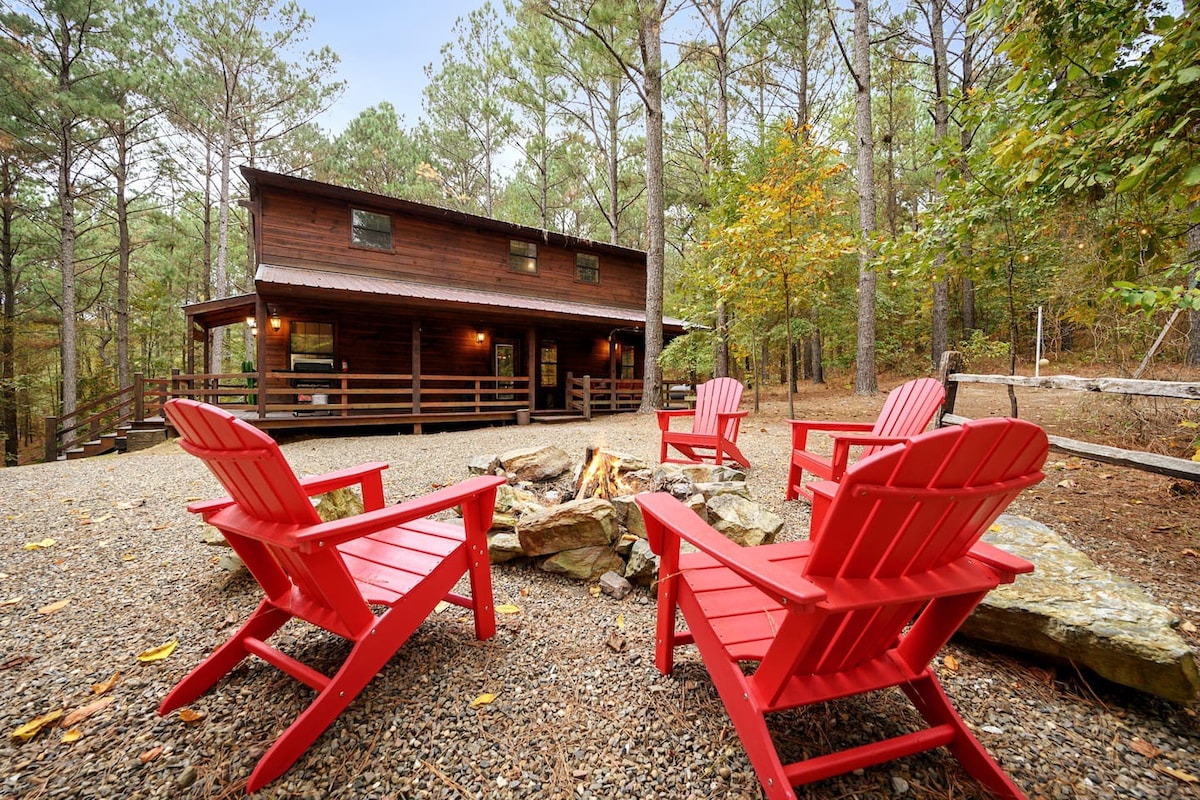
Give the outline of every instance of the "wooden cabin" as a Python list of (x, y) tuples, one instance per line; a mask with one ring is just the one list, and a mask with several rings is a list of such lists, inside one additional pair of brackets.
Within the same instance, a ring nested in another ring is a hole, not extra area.
[[(477, 419), (522, 420), (522, 414), (628, 409), (640, 403), (644, 353), (646, 254), (640, 251), (323, 183), (243, 167), (249, 186), (256, 265), (254, 294), (195, 304), (184, 308), (193, 337), (187, 375), (176, 379), (263, 420), (274, 419), (281, 428), (289, 417), (315, 425), (352, 417), (354, 423), (373, 421), (439, 422)], [(198, 376), (195, 369), (207, 363), (213, 328), (249, 324), (257, 331), (253, 387), (241, 376)], [(664, 338), (683, 333), (682, 320), (664, 319)]]

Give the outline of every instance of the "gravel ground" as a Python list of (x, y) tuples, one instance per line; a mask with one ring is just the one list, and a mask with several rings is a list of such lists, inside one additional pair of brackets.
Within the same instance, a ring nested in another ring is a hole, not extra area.
[[(120, 671), (109, 705), (76, 725), (82, 737), (67, 744), (59, 727), (20, 744), (6, 735), (0, 745), (0, 797), (55, 798), (237, 797), (261, 752), (307, 703), (312, 692), (258, 661), (248, 661), (192, 707), (206, 716), (192, 726), (154, 711), (165, 693), (248, 614), (260, 596), (251, 578), (216, 566), (223, 551), (201, 543), (202, 526), (183, 509), (187, 500), (215, 496), (220, 489), (200, 463), (169, 443), (148, 452), (0, 470), (0, 678), (0, 724), (9, 732), (48, 710), (85, 707), (93, 698), (91, 687)], [(473, 641), (469, 620), (456, 609), (433, 616), (290, 771), (258, 795), (267, 798), (760, 798), (755, 777), (696, 653), (683, 651), (673, 676), (663, 677), (653, 667), (654, 607), (644, 589), (619, 602), (530, 566), (494, 566), (495, 602), (516, 604), (521, 613), (498, 616), (499, 634), (486, 644)], [(939, 665), (945, 687), (982, 740), (1032, 798), (1200, 798), (1189, 777), (1200, 773), (1196, 706), (1178, 707), (1109, 686), (1097, 686), (1047, 666), (954, 643), (955, 670)], [(283, 449), (299, 473), (313, 474), (371, 459), (392, 463), (383, 476), (390, 503), (464, 477), (469, 456), (536, 444), (556, 444), (575, 454), (594, 443), (653, 459), (658, 442), (652, 419), (627, 415), (586, 423), (402, 436), (390, 435), (289, 441)], [(799, 789), (801, 798), (975, 798), (983, 795), (949, 757), (938, 751)], [(785, 715), (777, 729), (781, 748), (792, 756), (899, 727), (913, 716), (896, 694), (882, 693)], [(805, 505), (782, 503), (787, 434), (781, 422), (749, 420), (740, 441), (756, 467), (749, 478), (754, 496), (784, 516), (792, 533), (806, 529)], [(316, 667), (333, 670), (346, 653), (343, 641), (297, 624), (274, 640)], [(166, 660), (141, 664), (136, 654), (176, 638), (179, 646)], [(487, 691), (496, 701), (473, 709), (470, 702)], [(628, 644), (620, 653), (607, 644), (614, 633)], [(25, 549), (49, 537), (53, 546)]]

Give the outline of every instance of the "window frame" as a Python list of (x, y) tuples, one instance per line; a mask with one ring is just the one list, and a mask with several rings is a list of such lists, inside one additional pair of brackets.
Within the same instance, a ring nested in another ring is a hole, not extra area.
[[(538, 250), (538, 243), (518, 239), (509, 239), (507, 264), (509, 272), (516, 274), (539, 275)], [(532, 264), (532, 270), (518, 267), (514, 265), (514, 259)], [(532, 256), (527, 252), (514, 251), (517, 246), (532, 249)]]
[[(377, 252), (393, 253), (395, 240), (394, 229), (394, 217), (389, 213), (351, 206), (349, 210), (350, 218), (349, 243), (350, 248), (367, 250)], [(356, 213), (386, 219), (388, 227), (387, 232), (388, 243), (386, 247), (376, 245), (363, 241), (356, 241), (356, 230), (364, 230), (379, 234), (384, 231), (355, 224)]]
[[(574, 279), (576, 283), (587, 285), (598, 286), (601, 282), (600, 258), (598, 254), (583, 252), (575, 252), (575, 266)], [(581, 269), (589, 271), (594, 274), (594, 280), (588, 280), (581, 277)], [(588, 266), (581, 265), (580, 259), (592, 259), (594, 263)]]

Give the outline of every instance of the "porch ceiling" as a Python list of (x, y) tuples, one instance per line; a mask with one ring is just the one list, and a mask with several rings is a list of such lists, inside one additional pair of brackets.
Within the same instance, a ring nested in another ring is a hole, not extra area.
[[(569, 320), (590, 321), (642, 326), (646, 323), (644, 310), (584, 303), (403, 281), (386, 278), (300, 268), (260, 264), (254, 280), (260, 291), (266, 287), (277, 293), (311, 297), (314, 292), (331, 292), (370, 296), (376, 300), (395, 299), (410, 307), (445, 310), (448, 303), (468, 311)], [(671, 333), (684, 333), (684, 321), (663, 317), (664, 329)]]

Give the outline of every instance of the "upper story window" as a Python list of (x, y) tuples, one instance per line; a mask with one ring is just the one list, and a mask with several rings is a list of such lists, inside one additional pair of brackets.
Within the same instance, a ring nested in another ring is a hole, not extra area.
[(582, 283), (596, 284), (600, 284), (600, 273), (599, 258), (596, 254), (581, 253), (577, 253), (575, 261), (575, 280)]
[(534, 243), (515, 240), (510, 240), (508, 261), (510, 271), (528, 274), (538, 274), (537, 258), (538, 246)]
[(388, 251), (392, 250), (392, 221), (389, 215), (357, 209), (351, 209), (351, 244), (355, 246)]

